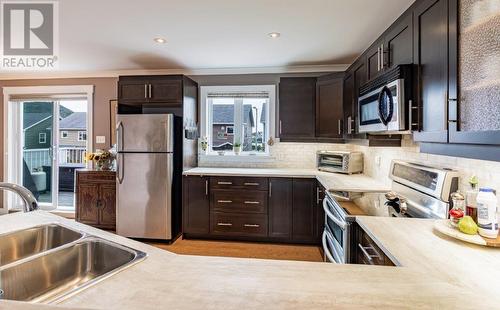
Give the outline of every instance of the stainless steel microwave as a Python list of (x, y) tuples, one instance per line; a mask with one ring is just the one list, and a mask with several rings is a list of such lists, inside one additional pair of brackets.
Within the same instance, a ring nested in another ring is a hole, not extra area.
[(411, 65), (400, 65), (362, 86), (359, 90), (358, 108), (359, 118), (359, 133), (381, 133), (400, 132), (408, 130), (411, 122), (408, 118), (411, 105), (412, 84)]

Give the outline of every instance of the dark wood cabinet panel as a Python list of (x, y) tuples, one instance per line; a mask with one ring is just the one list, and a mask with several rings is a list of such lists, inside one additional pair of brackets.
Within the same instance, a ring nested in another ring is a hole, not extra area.
[(371, 47), (365, 52), (366, 58), (366, 69), (368, 81), (369, 80), (373, 79), (383, 72), (383, 66), (382, 59), (384, 56), (382, 50), (384, 43), (383, 39), (379, 39), (373, 43)]
[(268, 191), (268, 179), (259, 177), (240, 177), (216, 176), (210, 178), (210, 188), (215, 189), (234, 189), (255, 190), (259, 190)]
[(99, 186), (100, 195), (99, 196), (99, 224), (104, 227), (108, 227), (109, 229), (113, 229), (116, 224), (116, 186), (113, 184), (108, 185), (104, 184)]
[(257, 213), (267, 213), (268, 209), (268, 195), (267, 191), (246, 190), (240, 189), (234, 190), (212, 190), (211, 193), (212, 198), (211, 205), (211, 211), (224, 212)]
[(118, 83), (118, 100), (122, 102), (133, 103), (141, 103), (147, 100), (148, 96), (148, 80), (140, 78), (130, 80), (120, 80)]
[(248, 214), (232, 213), (212, 212), (210, 217), (211, 227), (211, 233), (215, 235), (250, 237), (267, 237), (267, 228), (268, 226), (266, 214)]
[(82, 184), (78, 186), (77, 201), (78, 208), (77, 209), (78, 215), (77, 217), (79, 222), (91, 225), (96, 225), (99, 221), (99, 211), (98, 207), (99, 191), (99, 185), (95, 184)]
[(183, 182), (184, 183), (183, 190), (183, 232), (186, 234), (208, 234), (210, 230), (210, 210), (209, 187), (209, 177), (185, 176)]
[(177, 103), (182, 102), (182, 79), (171, 80), (173, 79), (160, 79), (158, 80), (153, 80), (149, 82), (151, 88), (151, 92), (149, 102)]
[(316, 89), (316, 122), (316, 136), (324, 138), (336, 138), (341, 139), (343, 135), (343, 79), (343, 75), (335, 74), (318, 78)]
[(353, 231), (353, 247), (351, 248), (352, 254), (351, 256), (354, 264), (378, 265), (389, 266), (395, 266), (394, 262), (390, 259), (367, 233), (355, 222), (352, 227)]
[(316, 198), (316, 179), (293, 179), (293, 201), (292, 224), (292, 240), (300, 242), (311, 242), (316, 240), (316, 219), (317, 215), (316, 213), (317, 209)]
[(274, 238), (288, 240), (291, 238), (292, 226), (293, 195), (293, 180), (290, 178), (270, 178), (269, 181), (270, 186), (269, 195), (269, 237)]
[(448, 72), (449, 68), (448, 59), (448, 0), (426, 0), (421, 2), (415, 7), (414, 14), (414, 63), (417, 68), (417, 101), (419, 106), (421, 118), (420, 123), (421, 131), (413, 133), (415, 141), (448, 143), (448, 126), (447, 122), (448, 118)]
[(297, 78), (281, 78), (279, 86), (279, 119), (278, 130), (281, 141), (288, 141), (313, 140), (315, 137), (315, 119), (316, 89), (316, 78), (310, 77), (305, 77)]
[(409, 64), (413, 64), (413, 16), (412, 12), (405, 12), (388, 30), (385, 36), (385, 47), (386, 45), (385, 58), (387, 63), (386, 67), (390, 69), (398, 65)]
[(80, 222), (100, 228), (114, 230), (116, 227), (116, 187), (115, 180), (116, 174), (112, 171), (102, 171), (76, 170), (76, 220)]
[(350, 138), (350, 135), (354, 133), (354, 111), (355, 107), (354, 100), (354, 76), (352, 71), (348, 71), (345, 77), (343, 87), (343, 112), (344, 116), (343, 125), (344, 138)]

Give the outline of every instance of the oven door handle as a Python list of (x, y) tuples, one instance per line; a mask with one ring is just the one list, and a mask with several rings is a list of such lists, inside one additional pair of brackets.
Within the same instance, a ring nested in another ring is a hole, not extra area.
[(323, 208), (327, 217), (329, 218), (337, 224), (342, 230), (346, 230), (347, 226), (347, 224), (346, 222), (339, 219), (331, 212), (328, 206), (328, 199), (324, 199), (323, 202)]
[(338, 263), (334, 258), (330, 252), (328, 247), (327, 244), (327, 232), (325, 231), (323, 231), (322, 240), (322, 242), (324, 253), (327, 259), (332, 263), (338, 264)]

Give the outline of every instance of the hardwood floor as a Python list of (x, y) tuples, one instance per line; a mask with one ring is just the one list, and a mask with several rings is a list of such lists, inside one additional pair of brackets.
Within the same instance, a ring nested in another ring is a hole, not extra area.
[(147, 244), (179, 254), (211, 256), (269, 259), (282, 260), (293, 260), (300, 261), (323, 262), (323, 257), (319, 247), (315, 246), (276, 244), (244, 242), (222, 241), (192, 240), (180, 238), (170, 245), (162, 243), (152, 242), (146, 242)]

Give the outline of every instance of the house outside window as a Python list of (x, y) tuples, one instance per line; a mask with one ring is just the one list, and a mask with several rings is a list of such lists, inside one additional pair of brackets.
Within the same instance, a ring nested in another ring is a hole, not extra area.
[(87, 135), (86, 131), (79, 131), (78, 134), (78, 141), (86, 141), (87, 139)]
[(46, 143), (46, 133), (39, 133), (39, 143), (42, 144)]
[(61, 138), (67, 138), (68, 136), (68, 131), (61, 131)]
[(275, 85), (265, 85), (263, 86), (207, 86), (201, 87), (202, 112), (202, 135), (208, 138), (208, 154), (216, 154), (221, 151), (232, 154), (233, 148), (235, 144), (241, 144), (242, 155), (269, 155), (269, 149), (267, 143), (271, 134), (270, 127), (271, 112), (274, 112), (275, 90)]

